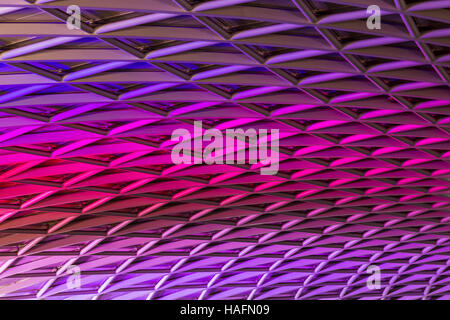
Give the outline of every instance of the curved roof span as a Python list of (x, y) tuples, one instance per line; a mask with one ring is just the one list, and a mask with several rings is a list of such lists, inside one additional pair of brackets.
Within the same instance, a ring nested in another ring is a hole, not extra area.
[[(448, 1), (384, 0), (144, 0), (36, 0), (0, 0), (0, 297), (4, 299), (450, 299), (450, 214), (449, 210), (450, 164), (449, 18)], [(203, 128), (279, 130), (279, 168), (274, 175), (261, 175), (259, 164), (173, 164), (171, 134), (178, 129), (193, 130), (194, 121), (202, 121)], [(380, 271), (380, 288), (368, 286), (369, 270)], [(381, 15), (377, 26), (377, 8)]]

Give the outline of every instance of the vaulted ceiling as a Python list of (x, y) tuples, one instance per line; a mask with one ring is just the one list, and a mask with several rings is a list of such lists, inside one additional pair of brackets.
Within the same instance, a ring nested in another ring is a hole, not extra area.
[[(449, 86), (450, 54), (449, 1), (369, 0), (172, 0), (70, 0), (50, 1), (0, 0), (0, 297), (6, 299), (450, 299), (450, 95)], [(275, 175), (261, 175), (258, 165), (176, 165), (171, 162), (172, 131), (181, 128), (192, 130), (194, 120), (202, 120), (205, 128), (280, 129), (280, 171)], [(81, 6), (81, 29), (69, 29), (66, 24), (69, 5)], [(381, 28), (370, 30), (366, 24), (370, 4), (381, 7)], [(381, 289), (371, 289), (366, 285), (370, 264), (381, 268)], [(81, 289), (67, 286), (71, 265), (81, 269)]]

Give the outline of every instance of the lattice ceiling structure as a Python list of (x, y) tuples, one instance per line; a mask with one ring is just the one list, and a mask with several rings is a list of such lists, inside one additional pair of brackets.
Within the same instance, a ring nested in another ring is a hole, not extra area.
[[(0, 0), (0, 294), (2, 299), (450, 299), (450, 214), (449, 210), (450, 106), (449, 78), (450, 58), (450, 1), (364, 0), (315, 1), (299, 0), (125, 0), (90, 0), (50, 1)], [(256, 165), (174, 165), (170, 159), (172, 131), (179, 128), (192, 129), (194, 119), (211, 128), (275, 128), (280, 130), (280, 171), (275, 175), (261, 175)], [(377, 5), (382, 9), (381, 29), (368, 30), (366, 23), (368, 5)], [(82, 21), (80, 30), (66, 28), (67, 8), (71, 5), (81, 6)], [(368, 265), (381, 267), (381, 289), (371, 290), (366, 286)], [(81, 289), (68, 289), (68, 268), (75, 265), (81, 269)]]

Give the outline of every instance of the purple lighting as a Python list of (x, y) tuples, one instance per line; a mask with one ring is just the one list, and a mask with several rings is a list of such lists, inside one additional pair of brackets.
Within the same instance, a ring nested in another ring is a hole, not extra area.
[[(372, 0), (200, 0), (82, 1), (80, 28), (68, 29), (65, 1), (30, 1), (8, 0), (0, 10), (0, 299), (161, 300), (185, 299), (200, 300), (330, 299), (391, 300), (450, 300), (450, 65), (448, 1), (377, 1), (381, 14), (381, 28), (369, 28), (367, 10)], [(174, 161), (173, 151), (181, 140), (191, 147), (190, 162)], [(379, 270), (379, 284), (369, 284), (371, 270)], [(240, 139), (232, 140), (227, 132), (243, 131)], [(271, 164), (277, 168), (269, 174), (261, 174)], [(259, 133), (254, 140), (245, 134), (252, 132)]]

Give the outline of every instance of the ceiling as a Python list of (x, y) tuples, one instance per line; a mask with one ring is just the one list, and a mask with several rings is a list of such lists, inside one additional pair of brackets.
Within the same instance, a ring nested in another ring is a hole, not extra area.
[[(302, 0), (126, 0), (93, 0), (48, 1), (0, 0), (0, 295), (2, 299), (306, 299), (450, 299), (450, 89), (450, 18), (449, 1), (363, 0), (318, 1)], [(278, 129), (280, 133), (280, 163), (277, 175), (261, 175), (257, 165), (176, 165), (171, 162), (172, 131), (182, 128), (192, 130), (194, 120), (202, 120), (204, 128)], [(81, 29), (68, 29), (66, 8), (73, 4), (81, 6)], [(366, 22), (369, 5), (378, 5), (382, 12), (380, 29), (368, 29)], [(381, 268), (381, 289), (369, 289), (367, 268), (372, 265)], [(81, 289), (68, 286), (71, 265), (81, 270)]]

